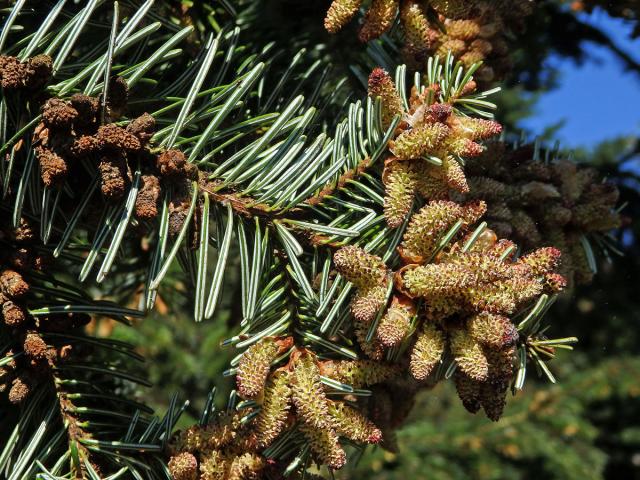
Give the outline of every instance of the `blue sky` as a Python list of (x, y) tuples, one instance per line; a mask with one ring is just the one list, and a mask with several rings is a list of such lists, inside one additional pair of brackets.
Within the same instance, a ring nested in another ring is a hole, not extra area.
[[(564, 120), (565, 124), (555, 135), (564, 147), (574, 147), (581, 146), (592, 147), (603, 140), (626, 134), (640, 135), (640, 75), (625, 71), (621, 62), (604, 48), (589, 43), (584, 46), (592, 58), (577, 66), (573, 61), (554, 56), (547, 61), (552, 65), (558, 67), (561, 72), (558, 88), (542, 96), (535, 108), (535, 115), (522, 121), (520, 126), (535, 134), (541, 134), (546, 127)], [(592, 15), (584, 17), (588, 22), (601, 28), (611, 35), (615, 43), (640, 61), (640, 39), (630, 40), (628, 34), (631, 29), (630, 25), (623, 21), (611, 18), (601, 11), (595, 11)]]

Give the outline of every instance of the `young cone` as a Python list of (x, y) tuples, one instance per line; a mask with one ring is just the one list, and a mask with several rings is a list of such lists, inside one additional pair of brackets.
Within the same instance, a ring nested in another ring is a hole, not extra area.
[(451, 335), (450, 345), (451, 351), (461, 372), (465, 374), (470, 378), (477, 381), (483, 381), (487, 379), (489, 371), (488, 361), (479, 343), (470, 335), (464, 330), (455, 330)]
[(467, 323), (470, 335), (484, 346), (494, 349), (501, 349), (507, 346), (513, 345), (518, 339), (518, 334), (515, 325), (506, 317), (485, 312), (483, 312), (470, 318)]
[(333, 1), (326, 15), (324, 22), (325, 29), (330, 33), (336, 33), (351, 21), (351, 20), (357, 12), (363, 0), (333, 0)]
[(266, 448), (278, 437), (285, 427), (289, 416), (291, 389), (289, 385), (290, 378), (288, 372), (280, 371), (274, 373), (270, 378), (264, 390), (264, 398), (262, 403), (262, 407), (255, 423), (256, 440), (259, 448)]
[(295, 361), (293, 370), (291, 374), (292, 381), (291, 386), (291, 392), (293, 401), (299, 418), (312, 429), (326, 430), (332, 426), (331, 418), (328, 411), (328, 405), (326, 396), (320, 378), (320, 371), (314, 359), (310, 353), (303, 352)]
[(410, 364), (410, 371), (412, 376), (417, 380), (421, 381), (426, 380), (433, 370), (441, 360), (445, 345), (445, 334), (433, 324), (425, 322), (422, 327), (411, 353)]
[(251, 399), (257, 397), (264, 389), (266, 380), (270, 370), (271, 364), (276, 358), (278, 354), (279, 348), (275, 340), (271, 338), (267, 338), (249, 347), (240, 359), (236, 376), (237, 385), (239, 394), (244, 398)]
[(311, 450), (321, 463), (326, 465), (332, 469), (341, 469), (346, 463), (346, 454), (340, 445), (338, 440), (338, 436), (333, 429), (329, 428), (318, 429), (306, 424), (301, 424), (299, 428), (306, 438), (309, 443)]
[(390, 29), (396, 16), (398, 9), (398, 0), (373, 0), (369, 8), (366, 13), (363, 24), (359, 33), (359, 38), (363, 43), (379, 37)]
[[(381, 99), (382, 115), (382, 123), (384, 128), (388, 128), (395, 115), (402, 115), (404, 109), (402, 101), (398, 93), (395, 85), (389, 74), (383, 68), (375, 68), (370, 75), (368, 81), (368, 94), (374, 101), (377, 97)], [(387, 3), (389, 0), (382, 0), (383, 3)]]
[(375, 444), (379, 443), (382, 438), (382, 433), (370, 420), (365, 417), (357, 410), (348, 406), (341, 402), (330, 402), (329, 411), (333, 418), (336, 432), (340, 435), (356, 442)]

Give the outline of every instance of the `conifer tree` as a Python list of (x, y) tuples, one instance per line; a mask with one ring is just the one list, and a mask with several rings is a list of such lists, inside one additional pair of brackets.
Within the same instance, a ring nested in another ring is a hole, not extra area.
[[(354, 55), (356, 79), (368, 68), (365, 95), (328, 64), (333, 57), (316, 49), (293, 51), (305, 38), (291, 34), (291, 44), (267, 39), (260, 13), (269, 3), (220, 0), (189, 8), (188, 2), (104, 0), (42, 2), (19, 0), (4, 9), (0, 42), (0, 137), (1, 169), (0, 252), (0, 404), (6, 413), (0, 420), (0, 475), (12, 480), (26, 478), (245, 479), (308, 478), (352, 464), (369, 444), (395, 450), (397, 429), (405, 422), (417, 394), (450, 379), (465, 409), (499, 421), (510, 391), (521, 390), (531, 367), (555, 381), (547, 362), (576, 341), (575, 337), (548, 339), (544, 314), (572, 280), (587, 281), (595, 261), (593, 244), (610, 249), (609, 230), (620, 226), (616, 188), (536, 144), (506, 152), (501, 125), (493, 119), (492, 85), (509, 71), (509, 52), (503, 35), (520, 31), (522, 17), (533, 12), (533, 2), (457, 2), (371, 1), (358, 36), (374, 45)], [(95, 322), (105, 318), (128, 324), (153, 312), (166, 292), (178, 290), (183, 284), (194, 322), (216, 323), (224, 296), (237, 295), (232, 335), (218, 347), (235, 351), (225, 374), (235, 386), (223, 407), (212, 391), (195, 425), (175, 428), (188, 405), (189, 391), (177, 393), (162, 416), (155, 415), (141, 387), (147, 385), (135, 347), (96, 333)], [(325, 16), (326, 37), (360, 15), (361, 1), (334, 0)], [(536, 202), (552, 199), (553, 212), (536, 208)]]

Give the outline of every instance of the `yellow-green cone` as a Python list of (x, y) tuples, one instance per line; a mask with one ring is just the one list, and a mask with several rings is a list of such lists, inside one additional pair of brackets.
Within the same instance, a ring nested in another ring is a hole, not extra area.
[(441, 237), (459, 220), (463, 220), (467, 225), (476, 221), (484, 211), (484, 205), (473, 202), (463, 205), (449, 200), (435, 200), (430, 202), (413, 215), (406, 230), (401, 246), (403, 257), (414, 259), (419, 262), (428, 260), (436, 248)]
[(264, 394), (264, 398), (261, 410), (256, 419), (255, 424), (256, 437), (259, 448), (264, 448), (271, 444), (285, 428), (289, 414), (291, 389), (289, 385), (289, 377), (288, 373), (281, 371), (273, 374), (267, 383)]
[(331, 33), (336, 33), (351, 21), (351, 20), (357, 12), (363, 0), (334, 0), (331, 5), (324, 20), (324, 25), (326, 30)]
[(469, 335), (466, 330), (460, 329), (452, 332), (450, 336), (450, 348), (460, 371), (472, 379), (478, 381), (483, 381), (487, 379), (489, 369), (488, 362), (479, 342)]
[(233, 458), (229, 467), (228, 480), (258, 480), (263, 477), (261, 474), (262, 469), (266, 466), (266, 462), (264, 458), (254, 453), (250, 453), (246, 452)]
[(299, 427), (300, 431), (304, 434), (309, 443), (312, 452), (318, 459), (321, 463), (326, 465), (332, 469), (341, 469), (346, 463), (346, 455), (338, 440), (338, 436), (332, 428), (326, 428), (318, 429), (302, 423)]
[(331, 418), (328, 412), (328, 404), (320, 378), (320, 372), (312, 355), (304, 352), (300, 357), (296, 359), (292, 374), (291, 391), (293, 402), (296, 408), (298, 418), (313, 428), (318, 429), (326, 429), (332, 426)]
[(367, 338), (371, 322), (369, 321), (365, 322), (361, 321), (356, 318), (353, 323), (354, 330), (354, 334), (359, 345), (364, 354), (369, 358), (373, 360), (379, 361), (383, 360), (385, 354), (385, 350), (383, 346), (375, 337), (368, 341)]
[(334, 263), (339, 273), (358, 288), (367, 288), (373, 285), (382, 283), (385, 279), (387, 273), (387, 269), (382, 259), (374, 255), (365, 252), (362, 248), (354, 246), (346, 246), (338, 250), (334, 255)]
[(400, 11), (400, 17), (405, 36), (405, 53), (409, 54), (411, 60), (419, 61), (424, 59), (431, 45), (429, 30), (429, 25), (424, 10), (421, 8), (420, 3), (414, 0), (405, 0)]
[(388, 308), (386, 313), (382, 317), (376, 331), (376, 335), (379, 342), (385, 347), (390, 348), (400, 343), (408, 333), (410, 327), (410, 323), (413, 313), (409, 308), (400, 304), (393, 304)]
[(414, 201), (415, 193), (418, 186), (418, 178), (411, 162), (399, 161), (393, 161), (386, 164), (384, 177), (385, 183), (384, 214), (390, 228), (399, 228), (404, 222), (409, 214)]
[(469, 193), (469, 187), (461, 164), (452, 156), (449, 155), (444, 158), (442, 167), (444, 175), (444, 178), (448, 187), (461, 193)]
[(390, 150), (398, 159), (402, 160), (417, 159), (423, 156), (435, 154), (438, 150), (444, 140), (450, 132), (449, 128), (445, 125), (440, 123), (434, 123), (436, 124), (420, 125), (410, 130), (405, 131), (390, 144)]
[(527, 265), (531, 268), (534, 275), (542, 275), (551, 273), (560, 265), (561, 253), (557, 248), (551, 247), (547, 247), (545, 248), (540, 248), (520, 258), (520, 262), (521, 262)]
[(354, 297), (351, 304), (351, 311), (355, 318), (360, 322), (367, 324), (374, 320), (379, 310), (384, 306), (386, 299), (387, 286), (384, 284), (382, 285), (374, 285), (368, 288), (360, 288)]
[(398, 367), (371, 360), (341, 360), (337, 361), (331, 361), (323, 363), (323, 373), (333, 379), (351, 386), (355, 388), (362, 388), (381, 383), (391, 378), (399, 373)]
[(219, 451), (213, 450), (207, 456), (201, 463), (200, 468), (201, 480), (228, 480), (228, 473), (231, 462), (228, 458)]
[(355, 409), (348, 406), (341, 402), (330, 402), (329, 411), (333, 417), (336, 431), (339, 435), (347, 438), (353, 441), (374, 444), (379, 443), (382, 438), (382, 433), (372, 422)]
[(279, 348), (274, 339), (267, 338), (249, 347), (240, 359), (236, 379), (239, 395), (246, 399), (252, 399), (256, 397), (263, 391), (267, 377), (269, 373), (271, 364), (277, 357)]
[(434, 324), (425, 322), (422, 327), (411, 353), (410, 364), (410, 370), (411, 374), (416, 380), (423, 381), (428, 377), (441, 360), (445, 345), (445, 337), (442, 331), (437, 328)]
[[(398, 93), (395, 85), (389, 74), (383, 68), (376, 68), (371, 73), (368, 80), (368, 96), (374, 100), (379, 97), (381, 99), (382, 113), (382, 124), (385, 129), (389, 127), (393, 119), (397, 115), (402, 115), (404, 109), (402, 101)], [(389, 3), (389, 0), (382, 0), (380, 1), (374, 0), (372, 7), (377, 3)], [(366, 23), (363, 27), (363, 31), (368, 28)]]
[(483, 345), (493, 349), (501, 349), (514, 343), (518, 338), (518, 334), (516, 329), (512, 322), (507, 317), (486, 312), (483, 312), (470, 318), (467, 324), (470, 335)]
[(182, 452), (172, 457), (168, 463), (168, 467), (173, 479), (176, 480), (196, 480), (198, 477), (198, 462), (193, 454), (186, 452)]
[(362, 42), (367, 42), (373, 39), (377, 38), (390, 29), (396, 16), (398, 9), (398, 0), (373, 0), (365, 16), (363, 24), (358, 36)]

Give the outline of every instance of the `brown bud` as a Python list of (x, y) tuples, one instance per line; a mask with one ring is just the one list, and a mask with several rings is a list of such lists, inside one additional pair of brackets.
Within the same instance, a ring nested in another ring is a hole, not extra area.
[(109, 82), (108, 97), (107, 101), (112, 117), (119, 117), (125, 112), (128, 100), (128, 86), (125, 79), (118, 76), (113, 76)]
[(31, 392), (33, 388), (33, 382), (26, 375), (22, 375), (17, 378), (13, 380), (11, 388), (9, 392), (8, 397), (9, 401), (14, 404), (20, 404), (28, 397)]
[(29, 78), (27, 86), (29, 89), (34, 90), (44, 87), (50, 80), (52, 71), (52, 60), (50, 56), (42, 54), (33, 57), (28, 61), (29, 65)]
[(29, 290), (29, 285), (20, 274), (12, 270), (7, 269), (0, 273), (0, 289), (6, 296), (12, 299), (19, 298), (25, 295)]
[(128, 166), (125, 158), (117, 155), (108, 157), (106, 156), (102, 157), (98, 166), (101, 178), (101, 191), (104, 197), (108, 199), (119, 199), (123, 197), (130, 183)]
[(83, 94), (77, 93), (70, 98), (71, 105), (75, 108), (78, 113), (76, 123), (86, 127), (96, 122), (96, 118), (99, 110), (99, 102), (97, 98), (88, 96)]
[(96, 135), (100, 148), (108, 150), (124, 152), (137, 152), (141, 150), (142, 146), (140, 141), (136, 136), (122, 128), (114, 124), (108, 124), (100, 127)]
[(2, 306), (2, 314), (6, 325), (12, 327), (16, 327), (25, 322), (26, 316), (25, 310), (20, 306), (11, 301), (6, 301)]
[(72, 106), (63, 100), (56, 98), (51, 98), (46, 102), (42, 108), (42, 120), (46, 126), (52, 129), (65, 130), (69, 129), (78, 115), (78, 111)]
[(147, 220), (154, 219), (158, 214), (158, 204), (161, 191), (159, 179), (153, 175), (142, 175), (141, 180), (142, 185), (137, 196), (135, 206), (135, 214), (137, 218)]
[(197, 167), (193, 164), (189, 163), (184, 153), (178, 150), (172, 149), (161, 153), (157, 158), (157, 165), (162, 176), (172, 178), (186, 178), (193, 179), (197, 178)]
[(98, 140), (95, 136), (87, 135), (83, 135), (74, 141), (70, 148), (71, 155), (77, 158), (80, 158), (97, 152), (100, 148), (100, 144)]
[(144, 113), (144, 114), (134, 119), (126, 128), (126, 130), (136, 136), (140, 140), (143, 145), (148, 143), (152, 136), (155, 130), (155, 120), (149, 113)]
[(45, 186), (50, 187), (59, 185), (63, 183), (68, 173), (68, 167), (65, 159), (53, 151), (43, 147), (39, 146), (36, 149), (36, 155), (39, 161), (41, 178)]
[(36, 333), (28, 333), (26, 336), (23, 347), (25, 354), (35, 359), (40, 360), (46, 358), (48, 350), (48, 346), (41, 336)]

